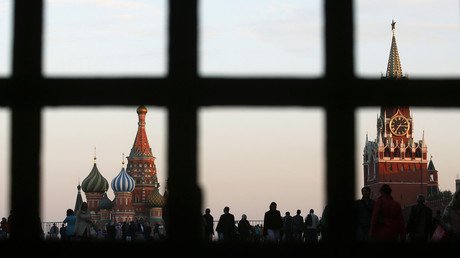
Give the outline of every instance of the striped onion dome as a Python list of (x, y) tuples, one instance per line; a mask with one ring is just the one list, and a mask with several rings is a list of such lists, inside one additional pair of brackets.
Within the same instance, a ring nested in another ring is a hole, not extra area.
[(81, 185), (81, 189), (86, 193), (105, 193), (109, 186), (107, 181), (102, 175), (99, 171), (97, 167), (96, 163), (95, 161), (92, 169), (89, 175), (82, 181)]
[(129, 175), (127, 173), (124, 167), (123, 166), (119, 174), (112, 180), (111, 185), (112, 188), (114, 192), (131, 192), (134, 190), (135, 186), (135, 182), (133, 178)]
[(147, 201), (147, 203), (148, 207), (163, 207), (165, 204), (165, 199), (159, 192), (159, 184), (157, 183), (156, 182), (154, 192), (148, 196)]

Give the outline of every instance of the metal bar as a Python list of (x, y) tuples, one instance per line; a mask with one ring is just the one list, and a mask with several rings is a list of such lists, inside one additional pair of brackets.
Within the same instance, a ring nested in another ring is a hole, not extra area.
[[(175, 241), (184, 241), (183, 236), (187, 235), (190, 241), (201, 241), (201, 230), (200, 226), (201, 214), (201, 195), (197, 183), (197, 108), (196, 104), (197, 58), (198, 2), (191, 0), (187, 1), (175, 0), (169, 0), (169, 52), (168, 85), (169, 90), (168, 107), (168, 188), (167, 217), (166, 225), (169, 239)], [(183, 219), (184, 214), (187, 214), (188, 220)]]
[(40, 84), (41, 72), (42, 42), (43, 4), (41, 0), (28, 1), (24, 0), (15, 0), (14, 5), (14, 23), (12, 84), (10, 84), (12, 92), (8, 97), (12, 110), (12, 131), (11, 150), (12, 154), (11, 173), (11, 208), (13, 216), (11, 238), (15, 240), (38, 240), (40, 236), (39, 224), (40, 192), (40, 166), (41, 108), (35, 100), (34, 94), (40, 89), (35, 86)]

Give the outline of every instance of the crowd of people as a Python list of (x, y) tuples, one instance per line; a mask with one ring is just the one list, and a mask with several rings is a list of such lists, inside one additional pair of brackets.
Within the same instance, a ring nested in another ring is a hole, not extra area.
[[(124, 241), (128, 242), (133, 241), (145, 241), (162, 239), (165, 237), (163, 228), (158, 224), (151, 226), (150, 223), (141, 219), (132, 221), (119, 223), (112, 221), (101, 227), (96, 226), (91, 219), (91, 215), (86, 202), (83, 202), (80, 207), (79, 211), (75, 213), (72, 209), (67, 209), (65, 218), (62, 223), (59, 229), (55, 222), (46, 234), (44, 233), (40, 222), (40, 238), (44, 240), (77, 241), (109, 240), (112, 241)], [(11, 213), (7, 221), (6, 217), (2, 219), (1, 226), (0, 240), (8, 238), (11, 228), (10, 222), (13, 216)]]
[(272, 243), (285, 242), (298, 242), (317, 243), (320, 234), (320, 221), (312, 208), (309, 213), (304, 219), (301, 215), (301, 210), (297, 210), (297, 214), (291, 217), (290, 212), (286, 212), (284, 217), (281, 217), (281, 213), (277, 209), (277, 204), (273, 201), (264, 216), (264, 221), (262, 225), (258, 224), (254, 226), (250, 225), (245, 214), (242, 215), (241, 219), (236, 223), (234, 215), (230, 213), (229, 207), (224, 208), (224, 214), (221, 215), (216, 225), (217, 238), (215, 237), (214, 226), (214, 220), (208, 208), (203, 216), (203, 229), (205, 240), (210, 241), (214, 240), (223, 241), (244, 241), (242, 242), (253, 241), (255, 242), (264, 241)]
[[(439, 209), (434, 217), (431, 209), (425, 205), (425, 196), (421, 194), (417, 196), (417, 204), (412, 206), (408, 217), (404, 221), (401, 205), (391, 197), (391, 186), (384, 184), (380, 190), (380, 197), (375, 200), (370, 198), (370, 188), (366, 187), (361, 188), (362, 198), (355, 201), (356, 227), (356, 240), (361, 241), (400, 242), (409, 241), (418, 243), (423, 242), (460, 241), (460, 191), (456, 191), (443, 213)], [(255, 242), (263, 241), (272, 243), (287, 242), (293, 242), (318, 243), (322, 237), (327, 234), (328, 225), (323, 213), (322, 220), (315, 214), (312, 208), (304, 219), (298, 209), (294, 217), (288, 212), (282, 217), (276, 203), (272, 202), (269, 206), (269, 210), (265, 212), (263, 224), (252, 226), (244, 215), (237, 222), (229, 207), (225, 207), (214, 230), (214, 219), (209, 208), (202, 217), (203, 236), (206, 241), (232, 241)], [(48, 239), (78, 240), (83, 241), (92, 239), (120, 240), (124, 241), (162, 239), (166, 236), (158, 223), (152, 227), (148, 223), (141, 220), (120, 223), (110, 222), (103, 229), (95, 227), (91, 220), (91, 215), (85, 201), (76, 214), (69, 208), (60, 228), (54, 223), (48, 234)], [(0, 229), (0, 239), (7, 239), (10, 228), (11, 214), (8, 219), (2, 218)]]
[[(392, 188), (385, 183), (380, 190), (380, 197), (375, 200), (370, 199), (370, 187), (361, 188), (362, 198), (355, 201), (356, 229), (356, 239), (361, 242), (403, 242), (407, 241), (419, 243), (427, 242), (454, 241), (460, 241), (460, 190), (454, 194), (449, 204), (445, 209), (442, 216), (439, 209), (434, 217), (431, 209), (425, 205), (425, 197), (422, 193), (416, 197), (417, 203), (411, 207), (407, 221), (404, 220), (401, 205), (391, 197)], [(262, 240), (270, 242), (294, 242), (317, 243), (321, 236), (327, 235), (328, 226), (326, 219), (319, 219), (312, 208), (305, 219), (300, 215), (301, 211), (297, 209), (297, 215), (292, 217), (288, 211), (282, 218), (276, 203), (272, 202), (264, 216), (264, 222), (263, 227), (249, 225), (245, 214), (237, 224), (234, 217), (229, 211), (229, 207), (224, 207), (224, 213), (220, 216), (216, 229), (218, 239), (222, 241), (246, 241), (250, 240), (257, 241)], [(213, 228), (213, 220), (209, 209), (203, 214), (205, 238), (209, 240), (216, 238)]]

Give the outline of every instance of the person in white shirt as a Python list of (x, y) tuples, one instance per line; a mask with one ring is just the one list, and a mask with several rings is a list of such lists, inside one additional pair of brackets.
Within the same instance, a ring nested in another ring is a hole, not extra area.
[(305, 234), (306, 242), (309, 243), (317, 243), (318, 241), (318, 234), (317, 230), (318, 230), (319, 221), (318, 216), (314, 214), (314, 210), (312, 209), (311, 209), (309, 214), (306, 216), (305, 221)]

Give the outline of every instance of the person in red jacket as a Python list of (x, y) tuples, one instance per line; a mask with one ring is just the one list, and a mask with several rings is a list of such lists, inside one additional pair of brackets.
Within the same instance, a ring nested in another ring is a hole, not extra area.
[(380, 189), (381, 196), (377, 200), (374, 207), (371, 223), (371, 227), (369, 232), (369, 236), (373, 239), (379, 241), (392, 241), (392, 242), (400, 240), (400, 241), (404, 241), (406, 236), (405, 225), (402, 213), (401, 205), (396, 201), (392, 199), (391, 193), (392, 191), (389, 185), (385, 184)]

